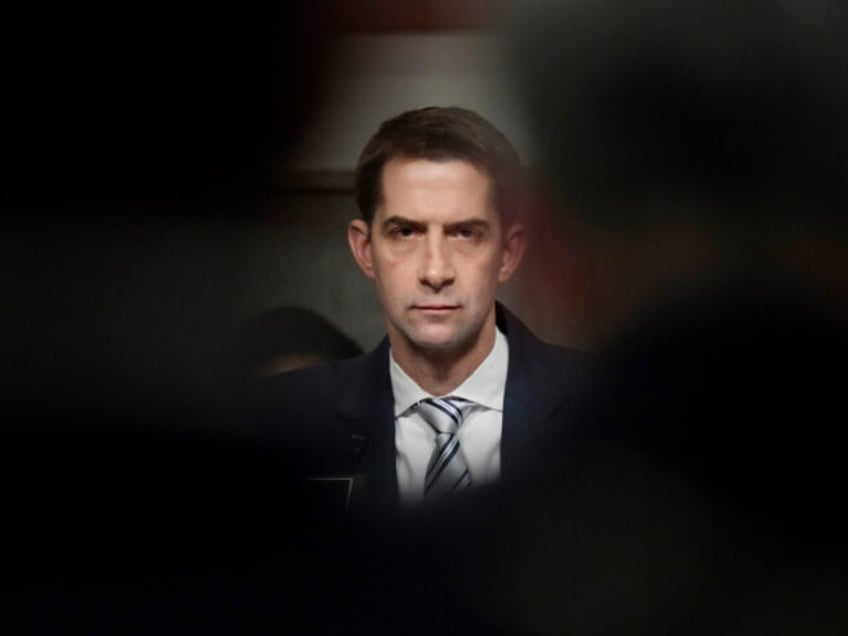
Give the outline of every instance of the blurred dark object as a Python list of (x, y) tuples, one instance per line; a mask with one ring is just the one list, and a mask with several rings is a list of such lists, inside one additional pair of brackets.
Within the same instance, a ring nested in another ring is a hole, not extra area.
[(252, 3), (236, 8), (193, 7), (178, 4), (112, 10), (81, 7), (40, 12), (37, 8), (16, 7), (9, 18), (16, 35), (4, 44), (15, 48), (5, 86), (11, 112), (4, 121), (4, 207), (7, 215), (2, 222), (3, 331), (2, 396), (32, 413), (45, 407), (44, 398), (102, 411), (134, 405), (156, 408), (218, 412), (211, 402), (226, 393), (217, 386), (223, 352), (236, 327), (237, 310), (233, 301), (240, 294), (249, 223), (263, 215), (262, 201), (275, 187), (281, 161), (291, 150), (317, 104), (333, 54), (338, 25), (333, 2), (318, 8), (304, 2), (269, 9)]
[(167, 6), (66, 8), (14, 7), (7, 18), (4, 141), (0, 267), (4, 297), (0, 326), (2, 509), (8, 582), (16, 588), (3, 621), (26, 623), (16, 631), (101, 633), (266, 632), (272, 624), (304, 632), (323, 594), (345, 603), (325, 565), (340, 557), (331, 526), (302, 498), (285, 449), (265, 448), (245, 431), (232, 384), (222, 373), (222, 355), (235, 330), (248, 223), (261, 215), (261, 200), (275, 186), (276, 172), (318, 103), (335, 37), (334, 5), (191, 7), (173, 3)]
[(153, 432), (146, 421), (71, 422), (50, 430), (4, 430), (2, 447), (3, 507), (0, 517), (4, 530), (4, 577), (8, 584), (3, 623), (11, 633), (179, 633), (198, 630), (208, 633), (262, 633), (273, 625), (306, 631), (319, 598), (342, 604), (344, 596), (333, 592), (329, 566), (342, 558), (336, 550), (335, 529), (311, 509), (288, 472), (286, 457), (235, 438), (175, 430)]
[(316, 364), (354, 357), (363, 353), (360, 346), (321, 315), (311, 310), (295, 306), (279, 306), (251, 316), (243, 327), (235, 347), (234, 362), (235, 368), (251, 377), (271, 377), (283, 372)]
[(504, 514), (499, 545), (522, 546), (502, 559), (495, 578), (510, 582), (504, 595), (497, 593), (504, 622), (543, 633), (790, 634), (814, 627), (818, 633), (842, 633), (848, 621), (843, 599), (848, 587), (848, 552), (845, 517), (839, 503), (846, 485), (841, 428), (845, 419), (839, 374), (833, 371), (848, 351), (845, 325), (807, 296), (741, 285), (670, 298), (605, 352), (596, 392), (576, 426), (562, 432), (563, 462), (550, 470), (548, 485)]
[(846, 8), (838, 3), (774, 3), (758, 0), (737, 8), (694, 0), (669, 6), (647, 0), (595, 3), (579, 0), (564, 7), (555, 2), (539, 2), (529, 11), (516, 11), (511, 41), (517, 93), (524, 96), (529, 121), (536, 126), (546, 174), (561, 196), (562, 215), (575, 259), (570, 272), (579, 271), (593, 344), (600, 345), (673, 287), (692, 287), (694, 279), (796, 279), (848, 315), (848, 268), (845, 256), (846, 235), (844, 167), (848, 161), (848, 117)]
[(542, 0), (529, 11), (516, 12), (514, 49), (521, 72), (516, 78), (532, 119), (545, 134), (538, 136), (550, 171), (575, 214), (584, 222), (606, 228), (634, 228), (657, 219), (694, 220), (764, 232), (769, 228), (843, 219), (847, 195), (842, 185), (848, 150), (843, 142), (848, 132), (848, 84), (844, 71), (848, 49), (845, 39), (846, 7), (838, 2), (817, 3), (753, 1), (737, 7), (695, 0), (672, 4), (643, 0), (597, 3), (586, 0), (571, 2), (566, 6)]
[(332, 1), (319, 8), (303, 1), (277, 6), (249, 3), (235, 9), (177, 3), (107, 10), (97, 7), (57, 8), (47, 13), (19, 6), (8, 19), (15, 32), (8, 44), (15, 51), (6, 76), (7, 111), (3, 150), (8, 168), (4, 177), (3, 199), (26, 208), (101, 202), (109, 204), (214, 201), (216, 196), (243, 195), (273, 184), (279, 163), (304, 128), (320, 94), (332, 54), (336, 25)]
[(846, 414), (838, 369), (848, 350), (848, 260), (844, 174), (848, 152), (848, 13), (842, 3), (661, 1), (577, 2), (541, 2), (517, 13), (512, 42), (519, 85), (546, 159), (546, 169), (559, 193), (563, 223), (581, 254), (571, 259), (587, 295), (602, 372), (580, 423), (563, 429), (561, 465), (551, 468), (548, 487), (504, 515), (499, 546), (519, 547), (495, 567), (499, 580), (512, 582), (494, 605), (519, 632), (548, 633), (712, 634), (845, 633), (848, 620), (843, 600), (848, 586), (847, 528), (839, 503), (846, 488), (845, 453), (841, 440)]

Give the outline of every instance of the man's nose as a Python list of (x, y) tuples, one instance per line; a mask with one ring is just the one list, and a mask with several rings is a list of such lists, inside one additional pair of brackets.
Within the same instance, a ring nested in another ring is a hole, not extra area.
[(429, 235), (427, 240), (420, 271), (420, 282), (436, 291), (440, 290), (454, 281), (455, 275), (449, 246), (445, 236)]

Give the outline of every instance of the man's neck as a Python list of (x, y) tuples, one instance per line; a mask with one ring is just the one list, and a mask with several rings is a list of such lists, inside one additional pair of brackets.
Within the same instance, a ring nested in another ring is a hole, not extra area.
[(390, 336), (393, 357), (402, 370), (423, 389), (435, 397), (449, 394), (462, 384), (479, 366), (489, 354), (494, 346), (496, 329), (493, 311), (475, 339), (459, 350), (425, 350), (417, 348), (403, 338)]

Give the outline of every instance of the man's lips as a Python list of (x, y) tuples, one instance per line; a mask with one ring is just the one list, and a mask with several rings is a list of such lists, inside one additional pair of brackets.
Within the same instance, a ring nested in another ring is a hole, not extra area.
[(428, 313), (446, 313), (458, 309), (460, 305), (440, 304), (425, 304), (420, 305), (414, 305), (412, 309)]

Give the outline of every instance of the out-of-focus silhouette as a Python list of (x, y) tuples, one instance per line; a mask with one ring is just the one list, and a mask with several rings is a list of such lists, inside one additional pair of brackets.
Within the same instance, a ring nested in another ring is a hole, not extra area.
[(283, 626), (296, 632), (321, 631), (323, 599), (336, 599), (342, 613), (347, 596), (333, 589), (327, 566), (342, 557), (330, 535), (336, 531), (313, 514), (290, 478), (286, 453), (267, 449), (244, 433), (231, 385), (221, 372), (221, 357), (238, 321), (234, 300), (240, 292), (243, 256), (238, 238), (245, 221), (260, 213), (260, 200), (275, 187), (276, 171), (317, 103), (333, 47), (333, 2), (316, 9), (304, 2), (269, 8), (249, 4), (229, 8), (170, 6), (55, 9), (16, 7), (9, 19), (15, 64), (5, 76), (9, 118), (4, 120), (3, 216), (0, 243), (3, 282), (0, 438), (4, 577), (11, 592), (4, 598), (3, 630), (12, 633), (266, 633)]
[(538, 633), (840, 633), (846, 630), (846, 528), (840, 503), (846, 484), (841, 430), (847, 417), (838, 369), (848, 350), (845, 168), (848, 157), (848, 15), (842, 3), (661, 1), (541, 3), (517, 12), (512, 39), (516, 83), (537, 129), (547, 172), (559, 194), (563, 228), (582, 255), (569, 255), (588, 295), (589, 330), (600, 351), (602, 372), (581, 424), (563, 435), (564, 462), (551, 470), (549, 487), (537, 500), (517, 506), (502, 529), (503, 542), (519, 548), (501, 564), (503, 615), (517, 630)]

